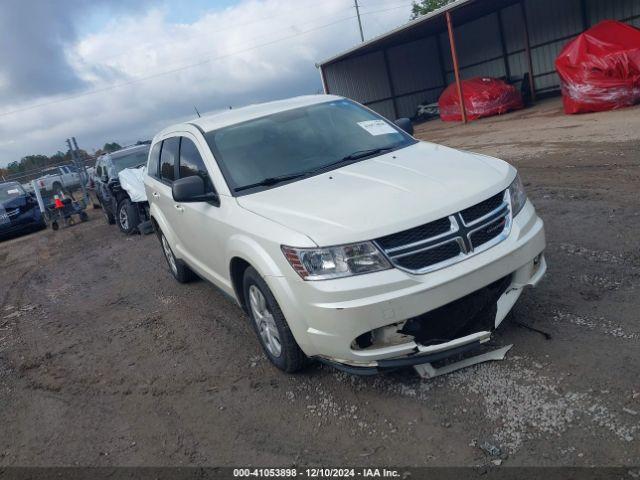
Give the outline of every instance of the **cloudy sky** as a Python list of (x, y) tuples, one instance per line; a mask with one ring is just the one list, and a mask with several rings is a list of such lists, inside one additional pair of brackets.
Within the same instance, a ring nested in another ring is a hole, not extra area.
[[(75, 135), (81, 147), (91, 152), (109, 140), (124, 144), (150, 138), (164, 126), (194, 116), (194, 104), (202, 112), (319, 91), (321, 86), (315, 62), (358, 44), (359, 36), (352, 0), (1, 0), (0, 5), (0, 138), (0, 167), (31, 153), (51, 154), (64, 149), (65, 138)], [(365, 38), (370, 38), (408, 21), (411, 0), (360, 0)]]

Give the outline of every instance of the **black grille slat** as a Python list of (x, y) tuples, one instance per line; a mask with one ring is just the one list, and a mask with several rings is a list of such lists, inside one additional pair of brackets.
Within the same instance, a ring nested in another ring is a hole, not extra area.
[(422, 269), (427, 267), (455, 257), (461, 253), (460, 247), (458, 243), (453, 241), (446, 244), (427, 250), (395, 259), (395, 263), (400, 266), (407, 269), (414, 270)]
[(474, 248), (481, 246), (486, 243), (495, 238), (502, 233), (505, 225), (505, 218), (503, 217), (498, 220), (484, 226), (470, 235), (470, 239), (472, 244)]
[(468, 224), (486, 215), (497, 208), (503, 203), (504, 193), (500, 192), (486, 200), (466, 209), (462, 210), (460, 213), (464, 221)]
[(450, 221), (447, 217), (407, 230), (386, 236), (377, 240), (378, 244), (384, 249), (389, 249), (407, 245), (446, 233), (450, 230)]
[(477, 250), (491, 246), (510, 225), (511, 217), (509, 205), (504, 199), (505, 192), (501, 192), (481, 202), (451, 215), (423, 225), (379, 238), (375, 242), (386, 254), (394, 265), (407, 270), (422, 273), (440, 267), (443, 262), (447, 265), (455, 262), (467, 255), (471, 255)]

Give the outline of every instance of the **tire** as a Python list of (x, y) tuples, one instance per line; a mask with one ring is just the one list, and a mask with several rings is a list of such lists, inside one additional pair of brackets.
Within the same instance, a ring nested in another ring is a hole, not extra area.
[(105, 206), (102, 202), (102, 200), (100, 200), (100, 205), (104, 216), (107, 223), (109, 224), (113, 224), (115, 223), (115, 219), (113, 213), (107, 208)]
[(183, 261), (175, 257), (171, 248), (166, 238), (162, 232), (159, 232), (159, 234), (161, 245), (165, 259), (174, 278), (180, 283), (187, 283), (191, 281), (195, 278), (195, 274), (191, 270)]
[(266, 355), (275, 366), (284, 372), (291, 373), (301, 370), (307, 362), (307, 358), (299, 347), (275, 298), (264, 280), (253, 267), (248, 267), (245, 272), (243, 282), (243, 291), (248, 314), (255, 331)]
[(130, 235), (137, 232), (137, 228), (140, 223), (140, 220), (137, 208), (128, 198), (124, 198), (117, 204), (116, 213), (117, 225), (122, 232), (127, 235)]

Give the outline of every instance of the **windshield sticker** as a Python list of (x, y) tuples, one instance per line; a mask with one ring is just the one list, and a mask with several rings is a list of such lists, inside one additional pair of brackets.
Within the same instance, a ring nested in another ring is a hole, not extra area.
[(374, 136), (397, 133), (398, 132), (383, 120), (371, 120), (367, 121), (358, 122), (358, 125), (365, 130), (370, 134)]

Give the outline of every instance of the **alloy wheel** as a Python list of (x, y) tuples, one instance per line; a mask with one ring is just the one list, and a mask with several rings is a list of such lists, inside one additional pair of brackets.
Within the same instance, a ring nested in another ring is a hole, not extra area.
[(249, 286), (249, 301), (252, 315), (265, 346), (270, 353), (275, 357), (279, 357), (282, 352), (282, 346), (278, 330), (273, 316), (269, 309), (264, 295), (256, 285)]
[(171, 249), (164, 235), (162, 235), (161, 239), (163, 251), (173, 273), (176, 277), (178, 273), (176, 261)]
[(118, 212), (120, 224), (123, 230), (128, 230), (129, 228), (129, 222), (128, 215), (126, 207), (127, 206), (123, 204)]

